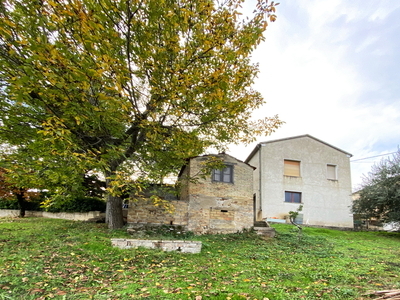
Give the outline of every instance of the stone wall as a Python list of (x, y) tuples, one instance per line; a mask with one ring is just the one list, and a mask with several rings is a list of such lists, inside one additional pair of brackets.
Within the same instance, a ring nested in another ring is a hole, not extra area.
[(188, 202), (179, 200), (169, 200), (170, 204), (172, 204), (174, 208), (174, 212), (172, 213), (167, 212), (164, 208), (154, 206), (150, 200), (146, 199), (141, 199), (130, 202), (128, 211), (127, 222), (130, 223), (144, 223), (149, 224), (172, 225), (178, 225), (187, 226), (188, 222)]
[(179, 186), (179, 198), (182, 199), (188, 200), (189, 198), (189, 182), (188, 178), (190, 174), (190, 163), (188, 163), (183, 169), (179, 175), (179, 182), (178, 180)]
[[(130, 203), (127, 220), (129, 224), (148, 224), (171, 225), (179, 225), (184, 226), (186, 230), (194, 232), (195, 234), (214, 233), (234, 233), (252, 227), (254, 219), (253, 196), (253, 167), (226, 154), (221, 154), (220, 156), (225, 162), (233, 167), (233, 183), (221, 182), (212, 181), (211, 175), (206, 178), (196, 178), (197, 174), (201, 173), (202, 165), (207, 158), (207, 156), (192, 158), (182, 171), (180, 175), (180, 200), (172, 200), (168, 201), (175, 207), (174, 213), (169, 213), (162, 208), (154, 206), (150, 200), (142, 199)], [(196, 177), (195, 181), (187, 179)]]
[[(64, 219), (78, 221), (85, 221), (96, 218), (100, 218), (105, 217), (105, 214), (98, 211), (94, 211), (83, 213), (76, 212), (72, 213), (60, 212), (62, 213), (56, 213), (40, 211), (26, 211), (25, 217), (40, 217), (60, 219)], [(0, 217), (19, 217), (19, 210), (1, 209), (0, 212)]]
[[(187, 199), (189, 203), (188, 208), (188, 230), (197, 233), (233, 233), (253, 226), (254, 215), (253, 210), (253, 168), (249, 165), (244, 163), (226, 154), (221, 154), (220, 157), (228, 164), (233, 165), (233, 174), (234, 178), (233, 183), (217, 182), (212, 181), (211, 175), (206, 178), (199, 178), (196, 183), (186, 182), (183, 186), (188, 185)], [(191, 158), (189, 169), (190, 177), (200, 173), (202, 165), (207, 156)]]
[(199, 241), (193, 241), (171, 240), (148, 240), (126, 239), (112, 239), (111, 242), (113, 246), (123, 249), (127, 249), (134, 248), (143, 247), (151, 249), (160, 249), (164, 251), (177, 251), (185, 253), (200, 253), (201, 251), (202, 243)]

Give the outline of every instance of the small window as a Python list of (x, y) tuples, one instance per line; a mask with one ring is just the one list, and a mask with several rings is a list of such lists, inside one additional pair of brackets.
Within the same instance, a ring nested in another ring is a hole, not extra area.
[(300, 161), (286, 160), (284, 160), (284, 174), (285, 176), (300, 177)]
[(293, 192), (285, 191), (285, 202), (294, 203), (301, 203), (301, 193), (299, 192)]
[(212, 175), (212, 180), (216, 182), (220, 182), (233, 183), (233, 166), (231, 165), (226, 165), (224, 169), (220, 170), (218, 169), (214, 169)]
[(330, 180), (337, 180), (337, 166), (335, 165), (327, 164), (327, 179)]

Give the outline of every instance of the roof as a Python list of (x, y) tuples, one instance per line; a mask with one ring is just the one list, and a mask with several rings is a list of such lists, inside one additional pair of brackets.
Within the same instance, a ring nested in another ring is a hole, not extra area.
[(186, 160), (187, 163), (184, 165), (182, 167), (179, 173), (178, 178), (181, 177), (182, 174), (184, 170), (188, 164), (188, 162), (192, 159), (200, 157), (218, 156), (219, 156), (223, 155), (228, 156), (234, 159), (239, 162), (243, 163), (247, 165), (255, 170), (257, 168), (253, 166), (252, 166), (246, 162), (240, 160), (230, 155), (225, 153), (226, 152), (221, 152), (223, 153), (215, 154), (209, 154), (197, 156), (191, 157), (187, 159)]
[(257, 152), (259, 148), (263, 145), (271, 143), (279, 142), (284, 141), (301, 138), (307, 137), (312, 139), (316, 141), (326, 145), (349, 156), (352, 157), (353, 155), (339, 148), (325, 142), (310, 135), (306, 134), (304, 135), (302, 135), (285, 138), (262, 142), (256, 145), (256, 146), (250, 154), (245, 161), (245, 163), (248, 163), (251, 159)]

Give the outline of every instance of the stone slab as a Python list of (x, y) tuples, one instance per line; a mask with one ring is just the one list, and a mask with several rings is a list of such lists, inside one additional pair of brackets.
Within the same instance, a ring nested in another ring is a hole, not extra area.
[(134, 248), (143, 247), (151, 249), (160, 249), (164, 251), (177, 251), (185, 253), (200, 253), (201, 251), (202, 243), (199, 241), (194, 241), (172, 240), (149, 240), (127, 239), (110, 239), (113, 246), (123, 249), (127, 249)]

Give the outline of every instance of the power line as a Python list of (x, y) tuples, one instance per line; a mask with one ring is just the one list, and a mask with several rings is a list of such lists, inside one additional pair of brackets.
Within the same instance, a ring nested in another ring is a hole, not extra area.
[(352, 162), (368, 159), (373, 158), (384, 156), (386, 156), (392, 154), (398, 153), (398, 151), (394, 152), (385, 154), (378, 155), (364, 158), (363, 158), (349, 161)]

